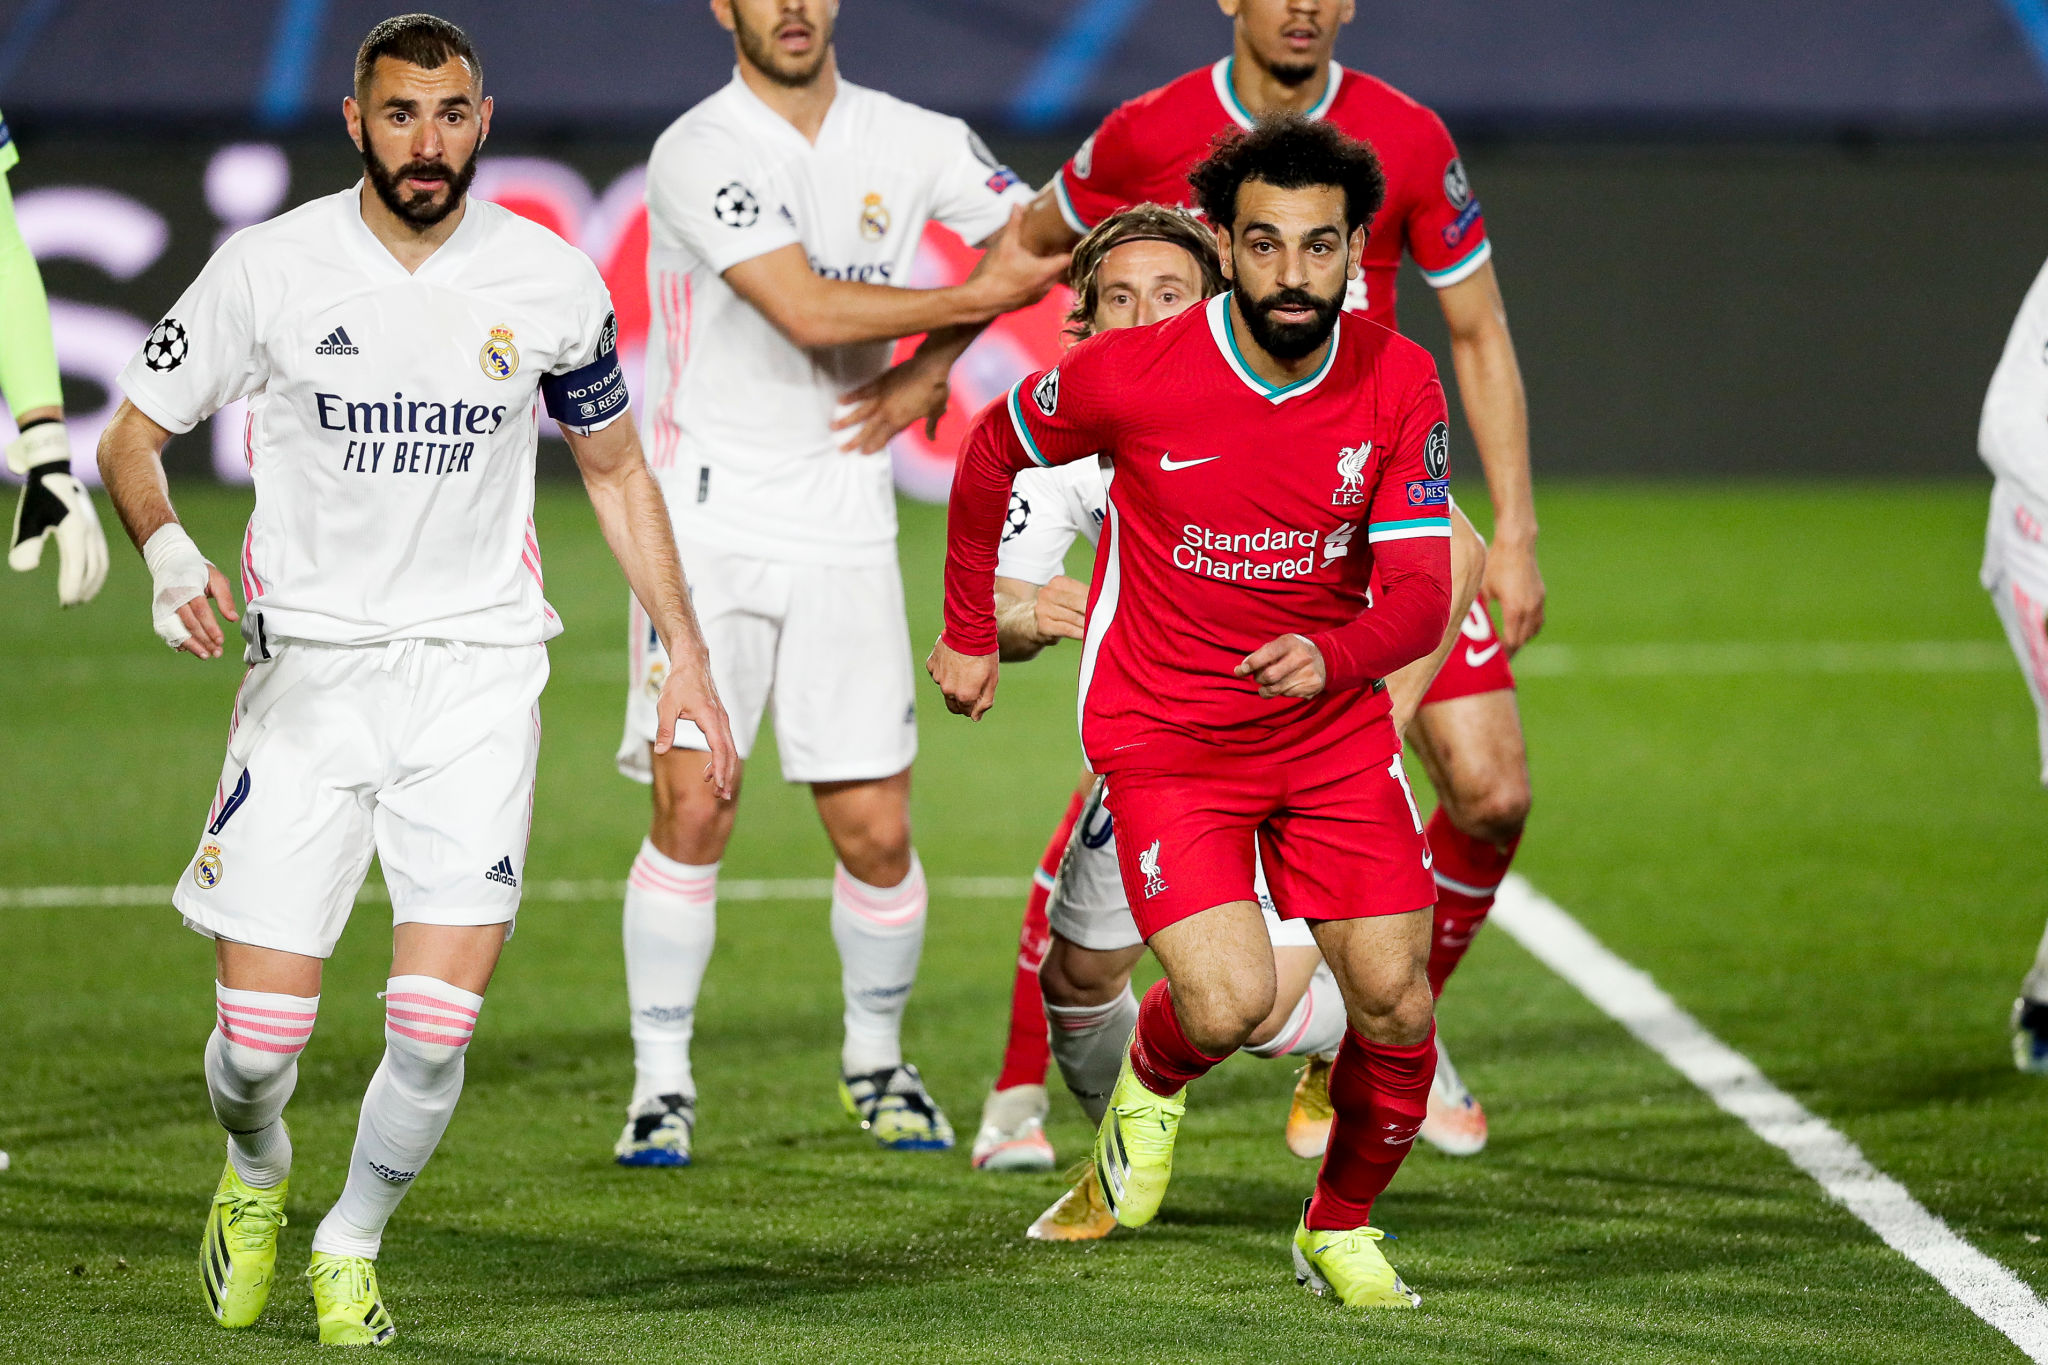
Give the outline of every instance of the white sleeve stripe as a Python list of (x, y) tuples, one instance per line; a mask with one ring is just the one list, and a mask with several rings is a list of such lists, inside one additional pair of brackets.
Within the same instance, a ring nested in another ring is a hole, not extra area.
[(1382, 531), (1368, 531), (1368, 543), (1377, 543), (1415, 538), (1449, 538), (1451, 533), (1448, 523), (1437, 523), (1425, 526), (1402, 526)]
[(1422, 272), (1428, 283), (1439, 290), (1458, 283), (1469, 277), (1490, 260), (1492, 252), (1491, 240), (1487, 237), (1467, 257), (1442, 271), (1432, 272), (1426, 270)]

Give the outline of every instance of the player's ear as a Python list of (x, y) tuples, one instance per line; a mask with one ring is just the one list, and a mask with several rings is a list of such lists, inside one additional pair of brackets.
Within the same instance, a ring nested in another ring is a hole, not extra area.
[(1234, 21), (1238, 18), (1242, 0), (1218, 0), (1219, 8), (1226, 17)]
[(482, 98), (479, 108), (478, 129), (478, 147), (480, 148), (488, 138), (494, 105), (492, 97), (487, 95)]
[(1337, 20), (1338, 26), (1349, 24), (1356, 16), (1356, 5), (1355, 0), (1341, 0)]
[(732, 0), (710, 0), (710, 8), (716, 22), (728, 32), (736, 32), (736, 25), (733, 13)]
[(1220, 272), (1225, 284), (1234, 283), (1234, 263), (1232, 251), (1232, 238), (1230, 228), (1217, 226), (1214, 230), (1218, 248)]
[(1360, 225), (1351, 230), (1348, 241), (1349, 267), (1347, 278), (1357, 276), (1362, 273), (1362, 264), (1368, 238), (1368, 230), (1366, 225)]
[(344, 98), (343, 107), (345, 125), (352, 140), (359, 152), (364, 148), (364, 135), (360, 107), (354, 95)]

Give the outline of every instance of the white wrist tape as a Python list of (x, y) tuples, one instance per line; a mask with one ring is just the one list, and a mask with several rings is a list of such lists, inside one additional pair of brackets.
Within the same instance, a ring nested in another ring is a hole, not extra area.
[(204, 594), (208, 583), (210, 565), (181, 526), (171, 522), (157, 530), (144, 545), (142, 552), (153, 581), (152, 624), (157, 633), (172, 649), (181, 646), (191, 635), (178, 614), (178, 608)]
[(48, 421), (35, 426), (7, 446), (6, 455), (9, 468), (17, 477), (25, 477), (33, 468), (56, 461), (63, 461), (68, 472), (71, 455), (66, 429), (62, 421)]

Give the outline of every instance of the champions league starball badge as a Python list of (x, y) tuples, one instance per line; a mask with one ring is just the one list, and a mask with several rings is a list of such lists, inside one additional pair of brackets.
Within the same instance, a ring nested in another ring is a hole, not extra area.
[(498, 326), (491, 329), (490, 338), (481, 349), (479, 357), (480, 366), (486, 376), (494, 380), (506, 380), (516, 373), (520, 364), (520, 354), (514, 343), (514, 332), (509, 328)]

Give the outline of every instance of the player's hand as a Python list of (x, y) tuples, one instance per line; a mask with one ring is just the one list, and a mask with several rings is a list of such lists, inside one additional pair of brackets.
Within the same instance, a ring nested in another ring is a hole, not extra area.
[(656, 703), (657, 723), (653, 752), (661, 755), (674, 748), (674, 735), (678, 720), (687, 720), (696, 725), (707, 741), (711, 760), (705, 771), (705, 780), (713, 785), (720, 800), (733, 800), (739, 759), (726, 710), (718, 696), (710, 673), (708, 653), (700, 647), (684, 664), (671, 654), (671, 667)]
[(1489, 548), (1483, 584), (1483, 596), (1498, 606), (1500, 638), (1511, 656), (1537, 635), (1544, 625), (1546, 590), (1538, 564), (1533, 541), (1513, 544), (1497, 541)]
[(1325, 661), (1318, 647), (1303, 635), (1291, 634), (1271, 641), (1246, 657), (1234, 670), (1236, 676), (1257, 680), (1262, 697), (1314, 698), (1324, 690), (1327, 680)]
[(1085, 638), (1088, 586), (1065, 575), (1058, 575), (1041, 588), (1034, 602), (1034, 629), (1045, 644), (1061, 638), (1080, 640)]
[(152, 578), (152, 624), (167, 645), (203, 659), (222, 657), (226, 633), (212, 609), (215, 605), (228, 621), (238, 621), (231, 584), (218, 568), (204, 558), (182, 527), (173, 521), (156, 530), (143, 547), (143, 556)]
[(938, 426), (950, 402), (949, 366), (936, 363), (920, 351), (867, 383), (842, 395), (840, 413), (831, 424), (834, 431), (857, 429), (853, 439), (840, 447), (843, 453), (869, 455), (881, 452), (896, 434), (922, 420), (927, 440), (935, 440)]
[(953, 650), (940, 638), (935, 644), (926, 662), (927, 673), (943, 692), (949, 711), (977, 721), (992, 707), (998, 679), (998, 654), (966, 655)]
[(107, 543), (87, 489), (70, 473), (70, 447), (63, 422), (49, 420), (31, 428), (7, 448), (7, 464), (24, 480), (15, 513), (8, 554), (9, 566), (24, 573), (39, 567), (47, 541), (55, 539), (58, 555), (58, 587), (60, 606), (71, 607), (91, 600), (104, 585), (109, 563)]
[(976, 265), (966, 284), (976, 291), (988, 318), (1036, 303), (1064, 278), (1071, 260), (1071, 252), (1050, 256), (1035, 256), (1024, 242), (1024, 208), (1013, 206), (1010, 219)]

